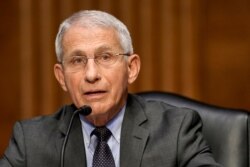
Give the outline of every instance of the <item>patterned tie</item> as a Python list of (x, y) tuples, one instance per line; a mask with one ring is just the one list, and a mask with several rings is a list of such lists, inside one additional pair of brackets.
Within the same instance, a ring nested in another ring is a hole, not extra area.
[(99, 127), (93, 130), (92, 134), (96, 135), (98, 140), (98, 141), (93, 158), (93, 167), (115, 167), (115, 164), (114, 159), (112, 155), (112, 153), (107, 143), (107, 142), (111, 135), (112, 134), (109, 129), (104, 126), (105, 127)]

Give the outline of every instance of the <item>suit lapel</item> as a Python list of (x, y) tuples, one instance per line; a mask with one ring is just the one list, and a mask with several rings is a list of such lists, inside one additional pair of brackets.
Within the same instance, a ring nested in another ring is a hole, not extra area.
[[(149, 132), (145, 129), (140, 126), (147, 121), (147, 119), (143, 109), (142, 104), (138, 100), (129, 94), (124, 119), (122, 125), (121, 137), (120, 160), (120, 167), (126, 167), (131, 166), (136, 167), (140, 167), (141, 163), (142, 156), (148, 139)], [(81, 125), (79, 118), (79, 116), (76, 116), (71, 131), (65, 151), (65, 167), (86, 167), (86, 158), (82, 132)], [(62, 145), (69, 123), (71, 117), (75, 109), (75, 108), (71, 106), (67, 106), (63, 108), (58, 129), (59, 131), (58, 139), (55, 144), (59, 156), (60, 158), (60, 154)]]
[(121, 167), (133, 166), (134, 167), (139, 167), (141, 162), (142, 157), (149, 134), (149, 132), (145, 129), (141, 127), (141, 123), (142, 125), (147, 119), (143, 111), (141, 104), (137, 102), (134, 97), (132, 97), (129, 95), (127, 103), (126, 110), (122, 127), (121, 136), (120, 160)]
[[(78, 114), (74, 119), (71, 130), (65, 150), (65, 154), (64, 159), (65, 167), (77, 167), (81, 166), (82, 167), (86, 166), (86, 162), (85, 149), (83, 139), (82, 131), (81, 127), (81, 123)], [(75, 109), (73, 106), (65, 106), (63, 110), (59, 125), (59, 130), (60, 132), (58, 140), (56, 142), (56, 147), (58, 151), (59, 157), (61, 153), (62, 144), (66, 134), (70, 120), (71, 117)]]

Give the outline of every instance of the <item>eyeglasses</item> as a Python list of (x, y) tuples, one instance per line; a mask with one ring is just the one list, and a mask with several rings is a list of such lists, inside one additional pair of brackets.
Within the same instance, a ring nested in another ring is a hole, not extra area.
[(104, 53), (97, 54), (93, 57), (81, 56), (75, 56), (69, 57), (63, 60), (62, 63), (65, 67), (71, 71), (79, 71), (86, 67), (87, 63), (88, 63), (88, 59), (94, 59), (95, 63), (104, 67), (108, 67), (114, 64), (115, 64), (118, 59), (118, 56), (121, 55), (126, 56), (130, 56), (130, 54), (126, 53), (118, 53), (116, 54), (108, 52), (104, 52)]

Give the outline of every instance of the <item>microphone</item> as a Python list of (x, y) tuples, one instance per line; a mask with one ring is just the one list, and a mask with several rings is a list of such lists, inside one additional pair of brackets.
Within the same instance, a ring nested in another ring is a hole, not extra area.
[(60, 166), (63, 167), (64, 167), (64, 158), (65, 150), (69, 136), (73, 122), (74, 119), (77, 114), (83, 114), (81, 115), (85, 116), (89, 115), (92, 111), (91, 107), (86, 105), (85, 105), (81, 107), (75, 111), (74, 112), (72, 116), (71, 117), (68, 128), (66, 134), (65, 138), (64, 139), (61, 151), (61, 157), (60, 161), (61, 159)]

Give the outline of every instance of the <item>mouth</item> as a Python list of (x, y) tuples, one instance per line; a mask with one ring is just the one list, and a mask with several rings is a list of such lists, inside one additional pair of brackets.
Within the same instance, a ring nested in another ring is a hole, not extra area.
[(96, 90), (92, 91), (86, 91), (84, 94), (86, 100), (89, 101), (96, 101), (96, 100), (98, 101), (106, 97), (106, 95), (107, 91), (101, 90)]
[(89, 91), (84, 93), (84, 95), (97, 95), (106, 93), (106, 91), (99, 90), (97, 91)]

